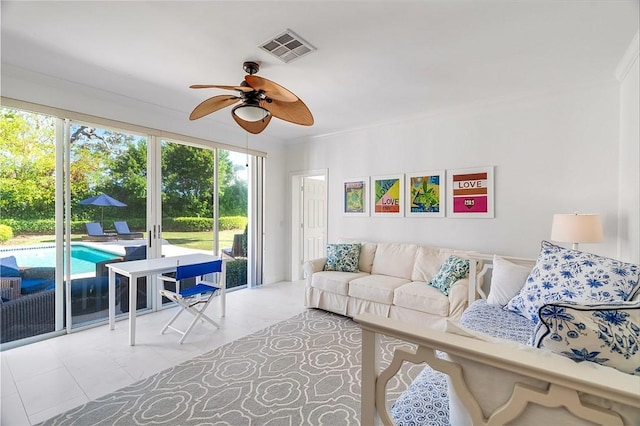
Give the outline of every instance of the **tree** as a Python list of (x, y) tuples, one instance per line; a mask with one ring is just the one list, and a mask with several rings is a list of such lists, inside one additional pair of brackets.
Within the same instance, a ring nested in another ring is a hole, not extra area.
[[(54, 117), (0, 107), (0, 218), (30, 219), (53, 218), (55, 214), (55, 180), (56, 168), (56, 129)], [(147, 182), (147, 140), (143, 137), (80, 125), (72, 125), (70, 129), (70, 184), (73, 219), (89, 219), (92, 209), (76, 205), (80, 200), (104, 192), (126, 203), (127, 207), (104, 213), (122, 215), (143, 220), (146, 216)], [(213, 193), (214, 151), (175, 143), (162, 142), (162, 170), (163, 212), (165, 217), (213, 217)], [(218, 150), (219, 208), (220, 216), (247, 216), (247, 184), (236, 177), (234, 166), (227, 150)]]
[(50, 218), (54, 216), (55, 196), (55, 119), (51, 117), (2, 108), (0, 124), (0, 218), (24, 218), (29, 219)]

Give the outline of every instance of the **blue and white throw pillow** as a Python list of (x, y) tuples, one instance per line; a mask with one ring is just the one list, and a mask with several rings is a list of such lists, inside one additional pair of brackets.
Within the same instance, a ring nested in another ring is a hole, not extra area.
[(539, 309), (540, 321), (533, 338), (533, 346), (545, 348), (568, 357), (576, 362), (589, 361), (614, 368), (630, 374), (640, 375), (640, 301), (606, 304), (581, 305), (569, 303), (557, 303), (544, 305)]
[(540, 307), (546, 304), (560, 301), (588, 304), (627, 301), (635, 294), (640, 285), (639, 281), (640, 265), (628, 263), (588, 253), (568, 249), (543, 241), (541, 250), (536, 264), (520, 292), (508, 302), (505, 308), (528, 318), (537, 324), (539, 321), (538, 314)]
[(359, 268), (359, 259), (361, 247), (361, 244), (357, 243), (351, 244), (327, 244), (326, 248), (327, 256), (327, 260), (324, 269), (326, 271), (358, 272)]
[(448, 296), (451, 286), (457, 281), (465, 277), (469, 271), (469, 260), (453, 255), (451, 255), (441, 266), (437, 274), (428, 284), (429, 285), (436, 288), (441, 291), (444, 295)]

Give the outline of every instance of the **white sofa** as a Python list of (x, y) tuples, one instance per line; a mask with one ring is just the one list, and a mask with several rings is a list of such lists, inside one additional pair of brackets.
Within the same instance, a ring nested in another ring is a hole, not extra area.
[(382, 242), (378, 243), (347, 240), (338, 240), (339, 244), (359, 242), (361, 246), (357, 272), (324, 271), (327, 257), (312, 260), (303, 264), (306, 279), (305, 306), (311, 308), (318, 308), (351, 317), (364, 313), (368, 313), (409, 322), (424, 324), (436, 329), (443, 329), (447, 318), (452, 319), (459, 318), (467, 305), (468, 299), (468, 276), (455, 282), (447, 296), (437, 289), (427, 284), (437, 275), (441, 265), (452, 255), (467, 259), (472, 252), (467, 251), (423, 246), (412, 244)]

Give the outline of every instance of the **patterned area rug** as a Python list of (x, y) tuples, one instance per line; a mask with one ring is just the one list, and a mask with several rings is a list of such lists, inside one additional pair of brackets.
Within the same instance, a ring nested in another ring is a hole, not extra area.
[[(317, 310), (308, 310), (299, 315), (195, 358), (117, 391), (47, 420), (44, 425), (266, 425), (352, 425), (360, 423), (360, 396), (361, 332), (358, 324), (348, 318)], [(389, 401), (393, 402), (425, 366), (406, 365), (388, 386)], [(395, 340), (383, 338), (383, 364), (389, 364), (394, 348), (407, 345)]]

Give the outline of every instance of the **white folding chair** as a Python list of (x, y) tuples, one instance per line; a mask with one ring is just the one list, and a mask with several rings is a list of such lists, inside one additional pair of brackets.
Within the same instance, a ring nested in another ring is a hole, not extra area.
[[(158, 276), (159, 280), (163, 281), (174, 282), (176, 286), (176, 291), (160, 289), (160, 294), (175, 302), (180, 306), (179, 310), (164, 327), (161, 332), (163, 335), (169, 328), (181, 334), (182, 336), (179, 342), (182, 344), (185, 339), (199, 320), (204, 320), (219, 328), (219, 324), (214, 321), (204, 313), (215, 295), (219, 292), (219, 288), (215, 282), (207, 281), (203, 280), (203, 276), (214, 273), (220, 273), (222, 270), (222, 260), (181, 266), (177, 267), (175, 278), (164, 276)], [(183, 331), (172, 326), (175, 320), (185, 311), (194, 315), (194, 319), (187, 328)], [(183, 280), (196, 277), (196, 285), (181, 291), (179, 283)], [(200, 305), (199, 309), (196, 307)]]

